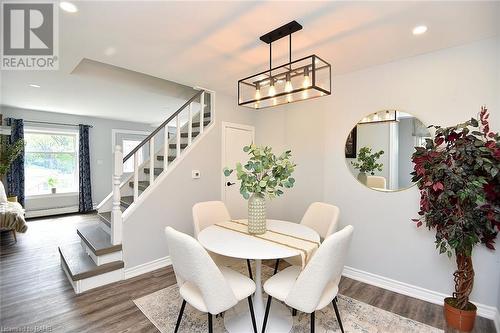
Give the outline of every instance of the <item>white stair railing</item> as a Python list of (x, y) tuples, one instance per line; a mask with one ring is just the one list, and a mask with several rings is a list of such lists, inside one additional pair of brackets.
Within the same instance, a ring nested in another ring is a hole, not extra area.
[[(170, 165), (169, 161), (170, 145), (174, 145), (175, 155), (176, 162), (183, 152), (181, 131), (187, 134), (186, 144), (184, 149), (190, 146), (196, 138), (200, 137), (204, 130), (204, 114), (206, 109), (205, 104), (207, 100), (207, 94), (210, 98), (210, 102), (208, 106), (211, 122), (213, 119), (214, 93), (203, 90), (199, 90), (196, 94), (149, 135), (136, 147), (124, 157), (120, 146), (116, 146), (114, 152), (113, 190), (112, 195), (111, 230), (111, 240), (112, 244), (120, 244), (122, 240), (122, 224), (123, 220), (121, 208), (121, 186), (128, 185), (129, 181), (133, 179), (133, 204), (137, 201), (141, 194), (144, 190), (139, 180), (149, 180), (149, 189), (157, 179), (155, 179), (155, 171), (156, 157), (157, 153), (163, 154), (163, 172), (166, 172)], [(134, 169), (132, 178), (122, 183), (123, 168), (123, 164), (132, 157)], [(139, 151), (148, 144), (149, 146), (149, 160), (139, 165)], [(163, 129), (163, 147), (156, 153), (155, 146), (155, 136)], [(193, 137), (193, 118), (199, 121), (198, 137)], [(140, 171), (149, 163), (149, 177), (141, 176)], [(176, 127), (175, 137), (169, 138), (169, 125)], [(193, 105), (199, 103), (200, 106), (199, 117), (194, 111)]]

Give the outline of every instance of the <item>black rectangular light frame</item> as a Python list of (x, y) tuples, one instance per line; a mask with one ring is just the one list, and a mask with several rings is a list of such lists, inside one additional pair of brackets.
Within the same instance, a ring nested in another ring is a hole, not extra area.
[[(279, 66), (274, 67), (270, 70), (266, 70), (249, 76), (242, 79), (238, 80), (238, 105), (255, 109), (252, 105), (257, 102), (265, 101), (266, 100), (300, 92), (314, 89), (324, 94), (323, 96), (329, 95), (331, 95), (332, 88), (331, 77), (331, 65), (313, 53), (312, 55), (307, 56)], [(291, 68), (292, 65), (298, 62), (305, 60), (312, 57), (312, 66), (311, 75), (312, 73), (311, 85), (305, 88), (303, 87), (294, 89), (290, 92), (282, 92), (272, 96), (264, 96), (259, 99), (253, 99), (245, 101), (241, 101), (241, 94), (240, 90), (241, 84), (249, 85), (245, 81), (255, 76), (264, 75), (269, 75), (270, 72), (285, 67)], [(328, 67), (329, 73), (329, 91), (316, 85), (316, 70), (324, 68), (324, 67)], [(320, 60), (327, 65), (320, 68), (316, 68), (316, 59)], [(294, 100), (292, 102), (288, 102), (285, 104), (316, 98), (321, 96), (316, 96), (314, 97), (310, 97), (306, 99)], [(273, 105), (259, 107), (256, 109), (262, 109), (274, 106)], [(284, 105), (284, 103), (279, 105)]]

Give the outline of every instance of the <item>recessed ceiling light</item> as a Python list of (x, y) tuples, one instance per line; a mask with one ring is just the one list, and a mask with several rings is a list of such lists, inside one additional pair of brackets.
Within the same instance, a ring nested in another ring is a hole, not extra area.
[(35, 84), (29, 84), (30, 87), (36, 88), (40, 88), (42, 86)]
[(61, 1), (59, 5), (62, 10), (63, 10), (70, 13), (74, 13), (78, 11), (78, 9), (76, 5), (70, 2), (63, 1), (62, 3)]
[(424, 25), (420, 25), (415, 27), (414, 27), (412, 31), (413, 35), (420, 35), (425, 33), (428, 29), (428, 27)]

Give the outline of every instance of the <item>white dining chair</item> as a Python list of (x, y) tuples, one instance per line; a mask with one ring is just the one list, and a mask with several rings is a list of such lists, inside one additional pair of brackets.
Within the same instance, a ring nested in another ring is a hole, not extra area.
[[(208, 201), (204, 202), (200, 202), (195, 204), (192, 209), (194, 233), (195, 237), (198, 238), (198, 234), (205, 228), (222, 221), (229, 221), (231, 217), (225, 205), (222, 201)], [(209, 254), (218, 266), (232, 266), (237, 265), (242, 262), (242, 259), (233, 258), (209, 252)], [(252, 280), (253, 278), (250, 262), (247, 258), (246, 262), (249, 276)]]
[[(309, 206), (300, 223), (309, 227), (316, 231), (320, 235), (321, 239), (326, 239), (328, 236), (337, 231), (340, 211), (338, 207), (330, 204), (319, 202), (314, 202)], [(296, 257), (286, 258), (285, 261), (292, 265), (301, 266), (301, 260), (300, 256), (294, 256)], [(279, 263), (277, 260), (275, 267), (275, 273), (279, 264)]]
[(180, 294), (183, 299), (174, 332), (178, 332), (186, 302), (198, 310), (208, 314), (208, 332), (213, 333), (212, 316), (223, 312), (233, 307), (241, 300), (247, 298), (250, 310), (253, 329), (254, 333), (257, 332), (255, 317), (251, 296), (255, 291), (256, 287), (254, 281), (237, 272), (226, 267), (218, 267), (203, 247), (193, 238), (170, 227), (166, 227), (165, 231), (168, 247)]
[(315, 329), (315, 311), (320, 310), (332, 303), (340, 328), (342, 333), (344, 332), (343, 327), (337, 305), (337, 299), (338, 287), (354, 228), (350, 225), (326, 238), (303, 270), (298, 266), (290, 266), (279, 272), (267, 280), (264, 285), (264, 289), (268, 296), (262, 330), (262, 333), (265, 332), (266, 325), (272, 298), (275, 298), (283, 302), (292, 308), (306, 313), (310, 313), (311, 321), (311, 332), (314, 333)]
[(386, 182), (386, 178), (382, 176), (367, 176), (367, 178), (366, 185), (371, 188), (387, 189)]

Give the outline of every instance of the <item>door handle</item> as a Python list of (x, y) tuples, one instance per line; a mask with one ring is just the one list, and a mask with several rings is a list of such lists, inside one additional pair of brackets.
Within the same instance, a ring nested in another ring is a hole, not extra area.
[(226, 186), (231, 186), (235, 184), (236, 183), (232, 183), (228, 181), (226, 184)]

